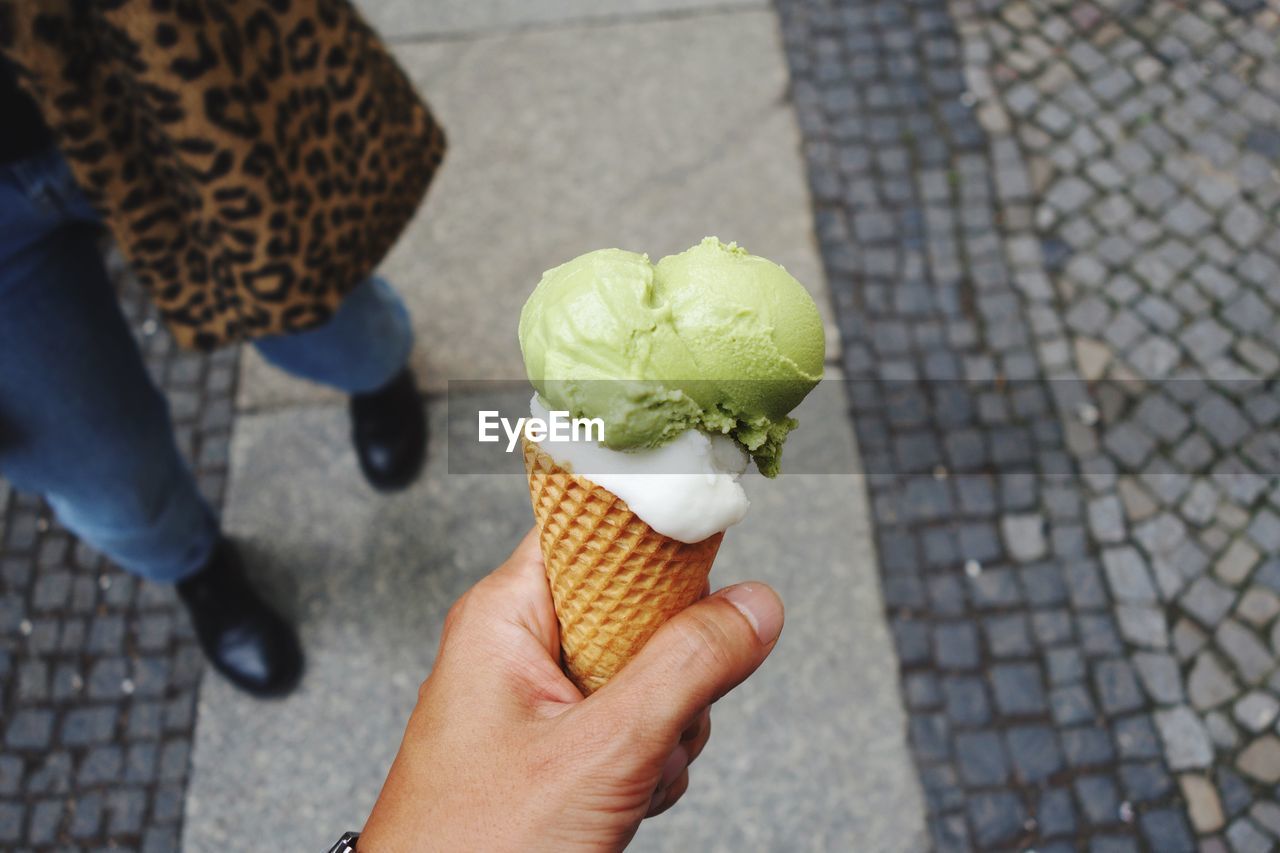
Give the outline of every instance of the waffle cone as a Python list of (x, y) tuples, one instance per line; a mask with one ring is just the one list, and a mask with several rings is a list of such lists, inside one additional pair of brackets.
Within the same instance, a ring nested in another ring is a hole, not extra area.
[(524, 441), (523, 448), (532, 504), (559, 626), (563, 669), (584, 694), (591, 694), (621, 669), (667, 619), (699, 599), (723, 536), (722, 532), (691, 545), (657, 533), (613, 493), (565, 469), (535, 444)]

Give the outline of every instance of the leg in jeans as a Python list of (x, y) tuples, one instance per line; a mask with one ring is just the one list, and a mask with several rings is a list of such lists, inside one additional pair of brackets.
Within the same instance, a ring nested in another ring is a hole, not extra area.
[(130, 571), (156, 581), (175, 582), (204, 565), (219, 537), (218, 524), (175, 445), (166, 402), (148, 375), (99, 256), (95, 220), (58, 155), (51, 152), (0, 169), (0, 472), (18, 488), (42, 494), (68, 529)]
[(406, 365), (413, 345), (413, 334), (407, 309), (392, 288), (380, 278), (372, 277), (362, 283), (346, 297), (331, 320), (317, 329), (295, 334), (266, 337), (255, 341), (258, 351), (272, 364), (294, 375), (334, 387), (349, 394), (364, 394), (381, 388)]
[(266, 360), (292, 374), (334, 387), (351, 395), (352, 436), (360, 468), (369, 484), (384, 493), (405, 488), (415, 480), (425, 458), (426, 422), (412, 375), (405, 369), (414, 342), (408, 311), (388, 283), (374, 276), (360, 284), (342, 303), (332, 319), (320, 328), (302, 333), (261, 339), (255, 343)]
[(175, 445), (165, 399), (150, 380), (102, 264), (96, 243), (96, 222), (59, 154), (52, 152), (0, 169), (0, 470), (18, 487), (43, 494), (69, 529), (131, 571), (153, 580), (175, 582), (179, 599), (187, 606), (199, 644), (215, 668), (234, 684), (255, 695), (278, 695), (291, 689), (302, 675), (303, 657), (294, 631), (249, 585), (233, 549), (222, 540), (215, 516), (200, 494)]

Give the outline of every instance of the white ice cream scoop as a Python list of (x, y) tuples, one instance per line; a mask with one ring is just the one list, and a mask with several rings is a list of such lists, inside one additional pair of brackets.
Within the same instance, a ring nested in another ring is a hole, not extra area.
[[(594, 441), (540, 441), (538, 446), (561, 466), (607, 490), (623, 500), (634, 513), (658, 533), (688, 544), (698, 542), (743, 520), (750, 503), (739, 480), (749, 464), (749, 457), (732, 438), (689, 429), (661, 447), (624, 452), (610, 449)], [(551, 415), (535, 394), (531, 402), (531, 416), (547, 423)]]

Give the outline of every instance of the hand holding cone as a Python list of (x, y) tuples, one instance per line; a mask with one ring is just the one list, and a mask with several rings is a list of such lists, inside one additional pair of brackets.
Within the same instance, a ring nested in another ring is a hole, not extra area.
[(532, 504), (560, 631), (563, 665), (571, 680), (587, 695), (599, 688), (627, 663), (664, 622), (699, 599), (724, 533), (719, 533), (691, 545), (657, 533), (613, 493), (565, 469), (532, 442), (522, 442)]

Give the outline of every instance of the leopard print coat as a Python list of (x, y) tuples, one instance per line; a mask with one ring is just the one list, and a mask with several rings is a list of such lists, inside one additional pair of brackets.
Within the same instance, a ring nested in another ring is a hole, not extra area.
[(181, 344), (203, 348), (257, 336), (304, 330), (325, 322), (346, 292), (364, 279), (383, 258), (417, 208), (445, 151), (443, 133), (399, 66), (353, 7), (344, 0), (0, 0), (0, 50), (15, 64), (21, 85), (34, 96), (80, 184)]

